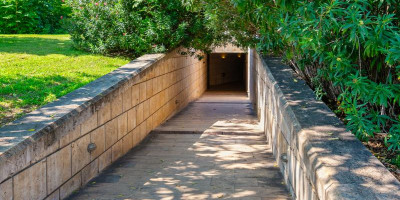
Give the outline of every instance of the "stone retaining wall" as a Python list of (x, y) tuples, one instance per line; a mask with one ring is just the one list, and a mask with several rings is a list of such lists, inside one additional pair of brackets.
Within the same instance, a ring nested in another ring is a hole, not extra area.
[(250, 55), (251, 74), (253, 78), (250, 84), (251, 99), (254, 104), (261, 122), (265, 129), (268, 141), (271, 145), (278, 164), (284, 176), (289, 189), (295, 199), (319, 199), (323, 200), (352, 199), (400, 199), (400, 183), (395, 178), (369, 151), (362, 143), (346, 130), (345, 126), (323, 102), (315, 100), (315, 95), (302, 79), (296, 78), (291, 68), (282, 64), (279, 58), (266, 57), (262, 59), (255, 51), (251, 50)]
[(167, 54), (145, 55), (77, 90), (53, 102), (0, 129), (0, 200), (12, 199), (16, 200), (25, 199), (63, 199), (80, 187), (84, 185), (101, 171), (136, 145), (153, 129), (170, 116), (185, 106), (189, 102), (199, 97), (206, 90), (206, 59), (200, 60), (194, 57), (179, 55), (176, 50)]

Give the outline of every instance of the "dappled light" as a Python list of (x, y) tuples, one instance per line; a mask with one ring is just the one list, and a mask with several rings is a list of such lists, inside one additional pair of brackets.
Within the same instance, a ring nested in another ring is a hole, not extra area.
[(91, 181), (87, 187), (69, 199), (89, 199), (102, 197), (108, 199), (211, 199), (215, 198), (232, 199), (290, 199), (279, 170), (272, 154), (271, 147), (267, 145), (265, 136), (250, 106), (250, 102), (244, 93), (229, 94), (222, 92), (206, 92), (200, 99), (191, 103), (181, 112), (153, 131), (145, 142), (133, 150), (98, 177)]
[[(240, 135), (219, 135), (203, 133), (194, 135), (188, 134), (152, 134), (147, 142), (143, 144), (123, 158), (112, 167), (90, 183), (87, 188), (81, 191), (78, 196), (72, 196), (71, 199), (94, 198), (99, 192), (107, 198), (126, 199), (187, 199), (228, 198), (239, 199), (251, 197), (255, 198), (288, 199), (282, 180), (275, 182), (281, 178), (279, 170), (276, 166), (269, 147), (265, 144), (263, 135), (247, 138)], [(118, 181), (109, 181), (117, 176)]]
[(0, 199), (124, 199), (342, 199), (400, 199), (400, 59), (400, 4), (395, 0), (320, 1), (292, 0), (265, 1), (171, 0), (132, 1), (128, 0), (68, 0), (54, 1), (32, 0), (0, 0), (0, 128)]

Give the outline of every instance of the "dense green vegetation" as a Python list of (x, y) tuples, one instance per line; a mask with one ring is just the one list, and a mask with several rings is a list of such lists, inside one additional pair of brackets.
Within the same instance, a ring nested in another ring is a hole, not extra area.
[(71, 0), (70, 4), (73, 9), (72, 18), (73, 22), (70, 33), (77, 47), (83, 49), (96, 53), (120, 53), (133, 55), (137, 56), (149, 52), (162, 52), (180, 45), (191, 46), (200, 49), (204, 48), (204, 43), (195, 40), (200, 38), (204, 41), (210, 38), (208, 33), (204, 31), (204, 19), (201, 12), (194, 12), (187, 9), (181, 0), (139, 0), (135, 1), (123, 0), (103, 0), (99, 1), (85, 0)]
[(64, 22), (68, 17), (71, 11), (70, 7), (65, 4), (65, 0), (0, 0), (0, 34), (31, 33), (66, 33), (65, 27), (68, 24)]
[[(365, 141), (383, 136), (383, 142), (387, 149), (389, 162), (400, 166), (400, 34), (399, 26), (400, 6), (399, 0), (268, 0), (179, 0), (65, 0), (56, 2), (60, 9), (54, 9), (54, 14), (48, 15), (57, 17), (56, 23), (60, 23), (60, 14), (72, 10), (68, 15), (72, 22), (68, 27), (75, 47), (96, 53), (109, 54), (120, 54), (136, 56), (151, 52), (161, 52), (181, 46), (207, 51), (213, 46), (231, 42), (243, 47), (254, 47), (264, 54), (273, 54), (281, 56), (312, 86), (318, 98), (324, 99), (345, 122), (347, 126), (360, 140)], [(45, 0), (2, 0), (1, 13), (9, 13), (0, 24), (0, 32), (5, 30), (13, 33), (26, 32), (39, 32), (46, 29), (38, 29), (34, 27), (45, 27), (38, 14), (24, 14), (34, 12), (33, 6)], [(31, 7), (19, 7), (15, 13), (16, 2), (22, 2)], [(13, 7), (3, 2), (14, 2)], [(35, 28), (22, 28), (26, 26)]]
[(77, 46), (95, 52), (129, 52), (137, 54), (168, 49), (181, 45), (207, 51), (212, 44), (221, 44), (232, 41), (238, 45), (255, 47), (263, 53), (280, 55), (306, 79), (314, 89), (318, 98), (327, 97), (331, 103), (337, 104), (336, 113), (343, 115), (349, 129), (359, 138), (365, 141), (379, 133), (383, 133), (389, 150), (395, 152), (400, 150), (400, 39), (399, 25), (400, 5), (396, 0), (348, 0), (344, 1), (328, 0), (307, 1), (303, 0), (256, 0), (252, 1), (238, 0), (161, 0), (135, 1), (121, 0), (117, 1), (105, 0), (94, 2), (88, 0), (73, 3), (73, 18), (76, 23), (71, 33)]
[(329, 102), (339, 116), (343, 116), (348, 128), (361, 140), (366, 141), (377, 136), (384, 135), (384, 143), (388, 148), (391, 155), (388, 161), (400, 167), (400, 32), (399, 28), (400, 4), (399, 0), (319, 0), (315, 1), (297, 0), (256, 0), (252, 1), (238, 0), (219, 1), (215, 0), (192, 0), (193, 9), (203, 9), (207, 20), (206, 28), (215, 31), (221, 30), (221, 34), (228, 33), (240, 46), (254, 46), (262, 53), (280, 55), (313, 87), (318, 98), (323, 98)]
[(72, 91), (127, 63), (129, 60), (125, 58), (112, 58), (100, 55), (96, 55), (81, 51), (72, 48), (72, 44), (69, 35), (0, 35), (0, 126), (7, 122), (11, 121), (24, 113), (31, 111), (42, 105), (55, 100), (55, 99)]

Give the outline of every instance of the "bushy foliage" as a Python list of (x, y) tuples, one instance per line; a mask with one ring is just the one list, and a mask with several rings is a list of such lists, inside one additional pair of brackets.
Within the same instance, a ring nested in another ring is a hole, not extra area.
[[(128, 0), (100, 0), (96, 1), (88, 0), (72, 0), (71, 5), (73, 9), (72, 19), (74, 23), (71, 29), (71, 35), (77, 47), (97, 53), (120, 53), (129, 54), (135, 56), (150, 52), (162, 52), (180, 45), (200, 48), (208, 45), (207, 39), (212, 37), (207, 37), (204, 31), (203, 18), (200, 12), (189, 11), (182, 2), (181, 0), (138, 0), (134, 1)], [(201, 38), (201, 42), (195, 39)]]
[[(207, 0), (193, 0), (199, 7), (211, 3), (214, 7), (204, 11), (217, 15), (207, 28), (226, 29), (241, 46), (255, 46), (264, 53), (273, 53), (284, 56), (287, 61), (315, 88), (318, 95), (326, 95), (338, 105), (337, 113), (343, 113), (348, 127), (360, 140), (366, 140), (378, 133), (385, 133), (389, 150), (400, 151), (400, 34), (399, 30), (400, 4), (397, 0), (335, 0), (329, 1), (319, 0), (315, 1), (297, 0), (256, 0), (252, 1), (238, 0), (225, 1)], [(226, 4), (234, 5), (235, 12), (225, 12)], [(220, 20), (231, 19), (227, 24)], [(238, 25), (242, 23), (247, 25)]]
[(62, 33), (66, 32), (62, 26), (64, 21), (70, 12), (70, 8), (65, 5), (64, 0), (56, 0), (52, 1), (48, 0), (0, 0), (0, 33), (6, 34), (37, 33)]
[(263, 53), (283, 55), (286, 61), (314, 87), (318, 98), (328, 97), (332, 103), (337, 104), (337, 113), (343, 115), (349, 129), (361, 140), (367, 140), (377, 133), (386, 133), (386, 144), (391, 151), (400, 151), (400, 34), (399, 29), (400, 3), (396, 0), (319, 0), (313, 1), (299, 0), (146, 0), (129, 1), (125, 0), (112, 1), (108, 0), (91, 1), (87, 0), (74, 1), (74, 5), (72, 36), (77, 45), (82, 48), (101, 53), (126, 51), (137, 55), (148, 52), (162, 51), (181, 45), (209, 51), (211, 45), (231, 42), (244, 47), (255, 47)]

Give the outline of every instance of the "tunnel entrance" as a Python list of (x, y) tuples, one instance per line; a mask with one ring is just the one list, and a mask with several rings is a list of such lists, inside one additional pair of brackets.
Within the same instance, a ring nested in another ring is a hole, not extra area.
[(229, 91), (246, 92), (247, 76), (247, 67), (246, 69), (247, 53), (212, 53), (208, 55), (208, 78), (207, 83), (209, 91)]

